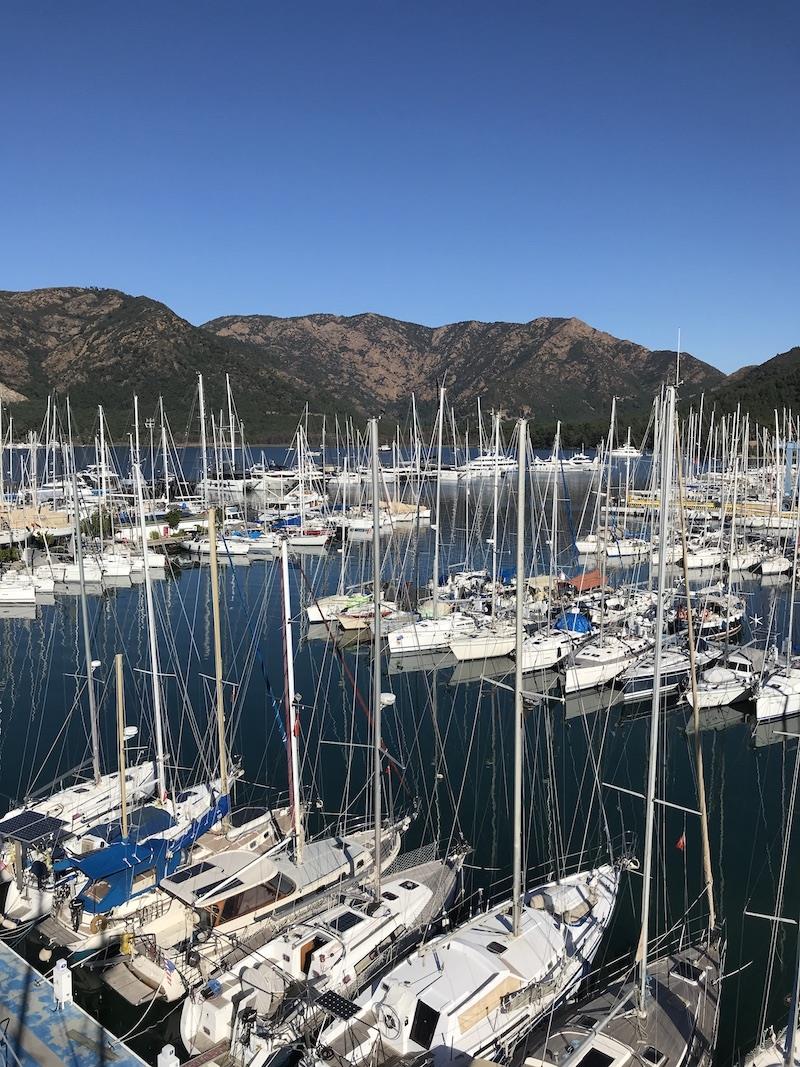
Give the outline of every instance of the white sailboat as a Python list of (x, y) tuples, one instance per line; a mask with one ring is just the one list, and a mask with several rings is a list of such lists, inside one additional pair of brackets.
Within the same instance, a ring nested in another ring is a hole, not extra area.
[[(351, 997), (393, 958), (401, 957), (433, 929), (456, 894), (461, 855), (450, 861), (435, 860), (407, 867), (384, 882), (379, 863), (369, 875), (371, 885), (355, 882), (310, 918), (245, 955), (238, 951), (230, 969), (218, 972), (186, 999), (181, 1016), (181, 1037), (191, 1053), (204, 1053), (230, 1040), (233, 1030), (248, 1029), (248, 1067), (264, 1066), (276, 1050), (299, 1039), (325, 1018), (318, 1001), (325, 996)], [(381, 640), (379, 611), (373, 637), (373, 670), (372, 685), (375, 825), (380, 828), (382, 775), (380, 716), (385, 696), (381, 692)], [(376, 610), (380, 602), (381, 557), (379, 537), (373, 537), (373, 599)], [(371, 422), (374, 485), (377, 478), (377, 419)], [(380, 501), (375, 493), (372, 507), (377, 511)], [(381, 846), (376, 833), (376, 848)]]
[[(370, 986), (347, 1011), (328, 1006), (334, 1021), (320, 1032), (317, 1049), (319, 1062), (380, 1065), (404, 1056), (425, 1055), (427, 1062), (445, 1065), (460, 1057), (493, 1059), (507, 1052), (542, 1015), (576, 988), (596, 952), (615, 903), (619, 879), (619, 869), (609, 864), (524, 891), (522, 860), (522, 820), (523, 693), (521, 664), (518, 658), (515, 680), (514, 826), (514, 871), (512, 895), (410, 956)], [(526, 436), (524, 420), (519, 421), (519, 464), (517, 573), (524, 570), (525, 458)], [(518, 581), (516, 601), (517, 649), (522, 643), (524, 583)]]
[[(283, 595), (283, 628), (286, 678), (287, 744), (289, 757), (290, 835), (285, 841), (236, 843), (215, 855), (197, 849), (190, 864), (161, 880), (162, 905), (144, 927), (147, 944), (108, 979), (128, 999), (138, 1003), (155, 995), (170, 1001), (180, 1000), (188, 989), (207, 980), (230, 957), (232, 941), (243, 954), (260, 949), (291, 924), (306, 920), (328, 902), (324, 895), (372, 874), (379, 886), (380, 870), (396, 859), (407, 820), (383, 822), (380, 805), (381, 776), (378, 772), (373, 829), (306, 841), (300, 787), (299, 704), (294, 687), (292, 621), (289, 586), (288, 545), (284, 541), (281, 551), (281, 576)], [(379, 731), (380, 698), (375, 727)]]
[[(524, 1067), (701, 1067), (709, 1067), (714, 1050), (719, 1014), (722, 943), (716, 922), (703, 773), (700, 733), (695, 732), (695, 752), (704, 861), (705, 894), (708, 904), (708, 926), (701, 939), (654, 959), (650, 952), (651, 887), (655, 852), (655, 815), (661, 691), (662, 648), (665, 618), (663, 598), (659, 598), (648, 760), (645, 834), (640, 938), (634, 964), (629, 974), (549, 1018), (545, 1029), (530, 1041)], [(667, 542), (673, 450), (674, 387), (667, 387), (665, 433), (661, 445), (661, 507), (659, 585), (663, 585), (665, 574), (664, 547)], [(693, 632), (689, 632), (690, 654), (694, 655)]]

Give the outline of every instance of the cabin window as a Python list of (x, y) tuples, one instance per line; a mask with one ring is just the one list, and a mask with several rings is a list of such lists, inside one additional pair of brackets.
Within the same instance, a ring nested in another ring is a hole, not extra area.
[(418, 884), (409, 880), (400, 883), (402, 888), (408, 891), (411, 891), (418, 888)]
[(111, 887), (109, 882), (101, 879), (100, 881), (92, 882), (82, 895), (96, 903), (101, 902), (109, 892)]
[(221, 910), (220, 921), (225, 922), (254, 911), (262, 907), (273, 905), (282, 899), (293, 894), (297, 890), (292, 880), (279, 873), (266, 883), (255, 886), (227, 898), (221, 902)]
[(590, 1031), (597, 1023), (597, 1019), (588, 1015), (583, 1015), (577, 1019), (577, 1025), (578, 1025)]
[(495, 954), (499, 955), (504, 953), (506, 949), (506, 946), (496, 941), (489, 941), (486, 946), (487, 950)]
[(641, 1053), (642, 1058), (655, 1067), (657, 1067), (665, 1061), (665, 1055), (659, 1050), (652, 1046), (647, 1046)]
[(607, 1054), (592, 1046), (579, 1061), (580, 1067), (608, 1067), (614, 1062), (614, 1057)]
[(156, 886), (156, 873), (155, 868), (151, 868), (142, 872), (134, 877), (132, 885), (132, 894), (135, 894)]
[(396, 901), (398, 898), (397, 894), (393, 893), (389, 891), (382, 892), (382, 898), (388, 900), (392, 901)]
[(423, 1048), (428, 1049), (434, 1036), (440, 1017), (439, 1013), (419, 999), (410, 1032), (410, 1039)]

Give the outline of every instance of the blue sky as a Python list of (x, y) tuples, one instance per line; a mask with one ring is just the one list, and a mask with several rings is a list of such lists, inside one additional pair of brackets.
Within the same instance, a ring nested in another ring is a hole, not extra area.
[(21, 289), (60, 284), (111, 286), (161, 299), (195, 323), (225, 313), (379, 312), (432, 325), (466, 318), (524, 320), (543, 315), (570, 315), (653, 348), (674, 347), (678, 325), (687, 349), (727, 370), (800, 344), (800, 137), (800, 6), (794, 3), (614, 2), (535, 3), (407, 2), (239, 2), (33, 3), (4, 6), (0, 154), (0, 288)]

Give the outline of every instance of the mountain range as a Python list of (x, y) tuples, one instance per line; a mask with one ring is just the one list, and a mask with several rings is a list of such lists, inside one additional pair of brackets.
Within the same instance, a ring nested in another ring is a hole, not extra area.
[[(287, 318), (265, 315), (231, 315), (195, 326), (156, 300), (111, 289), (64, 287), (20, 292), (0, 292), (0, 396), (10, 408), (18, 430), (41, 425), (48, 394), (69, 396), (77, 432), (92, 430), (98, 404), (103, 404), (113, 435), (123, 437), (130, 430), (133, 393), (138, 393), (143, 419), (153, 414), (161, 395), (177, 440), (198, 438), (197, 373), (203, 374), (209, 412), (225, 409), (225, 374), (230, 374), (237, 410), (250, 442), (284, 439), (307, 403), (311, 412), (363, 417), (384, 412), (389, 420), (406, 419), (413, 391), (422, 418), (430, 422), (441, 380), (458, 414), (472, 412), (479, 396), (485, 408), (502, 407), (509, 415), (528, 414), (549, 428), (559, 418), (576, 434), (593, 432), (607, 422), (612, 396), (617, 395), (622, 418), (644, 420), (661, 384), (674, 374), (675, 352), (653, 350), (596, 329), (576, 318), (538, 318), (525, 323), (467, 321), (432, 328), (370, 313), (351, 316), (316, 314)], [(800, 347), (729, 376), (690, 354), (681, 355), (681, 396), (685, 403), (705, 392), (721, 410), (729, 410), (741, 400), (753, 415), (770, 421), (772, 409), (800, 398)]]

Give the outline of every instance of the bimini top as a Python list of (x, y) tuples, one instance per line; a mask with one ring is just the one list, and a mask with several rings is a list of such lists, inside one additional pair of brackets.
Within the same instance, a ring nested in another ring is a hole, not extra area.
[[(175, 821), (166, 809), (153, 805), (147, 805), (131, 813), (128, 822), (128, 840), (135, 842), (140, 842), (156, 834), (163, 833), (176, 825)], [(92, 826), (88, 835), (105, 841), (109, 844), (122, 840), (122, 829), (120, 820), (113, 820)]]

